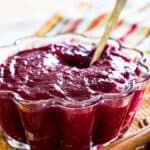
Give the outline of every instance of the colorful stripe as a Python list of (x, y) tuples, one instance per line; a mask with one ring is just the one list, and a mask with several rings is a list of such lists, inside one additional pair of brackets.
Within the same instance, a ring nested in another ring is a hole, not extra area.
[(135, 23), (133, 24), (132, 24), (128, 30), (123, 36), (119, 38), (119, 41), (124, 42), (129, 35), (130, 35), (137, 30), (138, 26), (139, 25)]
[(86, 32), (93, 30), (94, 28), (100, 25), (100, 24), (106, 16), (106, 14), (103, 14), (99, 16), (93, 21), (92, 22), (88, 27), (86, 30)]
[(69, 22), (71, 22), (69, 18), (64, 18), (59, 22), (58, 22), (56, 26), (54, 28), (50, 29), (48, 33), (46, 35), (50, 36), (58, 34), (63, 33), (65, 27), (69, 24), (71, 23)]
[[(103, 9), (99, 10), (97, 6), (93, 5), (92, 0), (90, 0), (86, 3), (87, 2), (81, 2), (77, 5), (75, 10), (77, 11), (81, 11), (82, 15), (75, 19), (69, 18), (65, 18), (59, 13), (54, 14), (54, 16), (49, 19), (35, 35), (42, 36), (48, 33), (48, 35), (52, 35), (60, 33), (68, 33), (73, 32), (82, 33), (86, 34), (90, 36), (99, 36), (103, 33), (109, 17), (109, 15), (107, 15)], [(120, 19), (114, 31), (111, 36), (112, 37), (116, 39), (118, 39), (122, 42), (128, 45), (129, 44), (132, 46), (142, 45), (142, 44), (145, 40), (150, 34), (150, 28), (143, 25), (142, 24), (144, 18), (144, 22), (148, 20), (149, 20), (149, 16), (147, 13), (147, 11), (150, 6), (150, 5), (146, 5), (141, 3), (135, 6), (131, 6), (133, 5), (131, 2), (130, 4), (126, 10), (128, 10), (128, 11), (125, 15), (124, 19)], [(130, 23), (131, 20), (130, 21), (125, 18), (131, 18), (127, 17), (130, 16), (134, 17), (133, 20), (136, 23)]]
[(84, 19), (78, 19), (73, 22), (71, 24), (64, 32), (65, 33), (69, 33), (74, 32), (83, 20)]
[(40, 30), (36, 32), (35, 35), (38, 36), (43, 36), (51, 29), (60, 21), (61, 21), (62, 17), (63, 16), (59, 13), (57, 13), (53, 15), (52, 18), (51, 18), (39, 29)]
[(135, 46), (140, 44), (143, 40), (146, 40), (144, 39), (148, 36), (149, 32), (148, 28), (144, 27), (137, 27), (139, 28), (135, 31), (137, 32), (135, 32), (129, 36), (125, 42), (125, 43), (129, 44), (130, 42), (130, 45), (134, 46), (135, 48)]

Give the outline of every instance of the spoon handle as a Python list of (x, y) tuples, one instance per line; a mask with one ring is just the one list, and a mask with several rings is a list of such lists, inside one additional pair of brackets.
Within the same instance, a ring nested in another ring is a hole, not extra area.
[(101, 38), (98, 44), (98, 46), (94, 54), (90, 64), (92, 65), (101, 55), (105, 46), (106, 43), (109, 38), (111, 33), (113, 29), (117, 23), (119, 19), (119, 17), (127, 1), (128, 0), (117, 0), (117, 1), (113, 10), (106, 26), (104, 33)]

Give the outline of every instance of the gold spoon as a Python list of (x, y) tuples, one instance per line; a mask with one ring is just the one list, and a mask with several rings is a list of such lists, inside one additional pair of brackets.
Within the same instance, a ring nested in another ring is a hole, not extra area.
[(104, 33), (101, 38), (98, 44), (98, 46), (96, 50), (90, 63), (91, 66), (99, 57), (100, 57), (102, 53), (106, 43), (109, 38), (111, 33), (113, 29), (117, 23), (119, 19), (119, 17), (127, 1), (128, 0), (117, 0), (117, 1), (113, 10), (110, 17), (105, 29)]

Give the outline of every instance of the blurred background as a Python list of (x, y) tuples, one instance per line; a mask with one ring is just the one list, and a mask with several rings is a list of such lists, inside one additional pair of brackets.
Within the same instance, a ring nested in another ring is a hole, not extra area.
[[(41, 36), (46, 35), (52, 35), (60, 33), (69, 32), (74, 32), (81, 33), (96, 37), (101, 35), (107, 22), (110, 12), (114, 6), (115, 0), (54, 0), (0, 0), (0, 45), (4, 45), (12, 42), (21, 37), (32, 35), (38, 32)], [(129, 0), (122, 14), (121, 13), (120, 21), (112, 34), (112, 38), (118, 39), (128, 45), (131, 46), (142, 48), (147, 52), (150, 48), (150, 36), (149, 38), (150, 30), (150, 18), (149, 20), (150, 12), (150, 0), (139, 0), (141, 1), (133, 0)]]

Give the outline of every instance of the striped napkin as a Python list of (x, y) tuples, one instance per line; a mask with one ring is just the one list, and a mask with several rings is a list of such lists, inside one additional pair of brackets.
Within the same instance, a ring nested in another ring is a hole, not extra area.
[[(103, 33), (105, 27), (109, 17), (110, 12), (112, 9), (114, 5), (115, 0), (107, 0), (103, 1), (97, 0), (77, 0), (73, 7), (70, 9), (66, 7), (68, 11), (63, 9), (58, 11), (58, 8), (56, 11), (47, 21), (35, 34), (40, 36), (47, 35), (53, 35), (63, 33), (68, 33), (72, 32), (77, 33), (81, 33), (89, 36), (98, 37)], [(112, 38), (117, 39), (121, 42), (130, 47), (136, 47), (144, 51), (145, 53), (150, 54), (150, 18), (149, 20), (150, 14), (150, 1), (148, 0), (136, 1), (138, 0), (130, 0), (127, 4), (121, 15), (120, 20), (114, 31), (111, 36)]]

